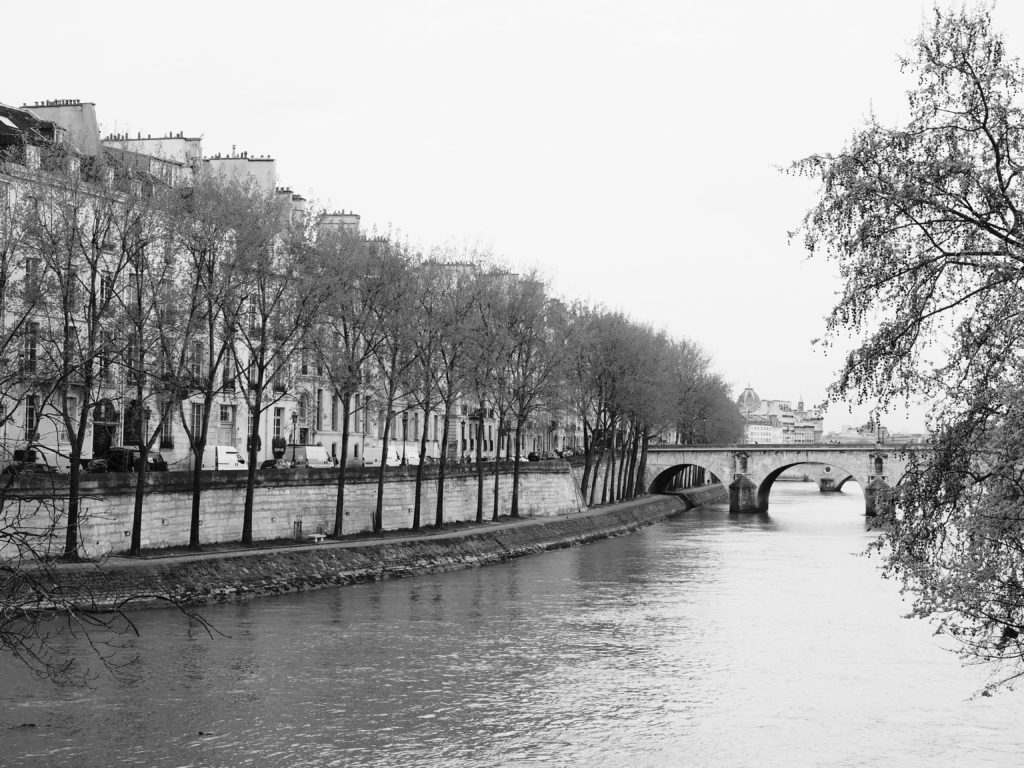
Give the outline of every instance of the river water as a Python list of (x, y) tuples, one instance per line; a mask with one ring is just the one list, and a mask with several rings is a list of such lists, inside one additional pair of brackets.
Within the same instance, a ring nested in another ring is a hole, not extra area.
[(58, 688), (34, 681), (12, 662), (0, 659), (0, 766), (627, 766), (1024, 766), (1024, 692), (975, 698), (987, 678), (980, 667), (963, 667), (922, 622), (906, 620), (896, 585), (879, 577), (874, 560), (857, 555), (869, 541), (859, 492), (822, 496), (813, 484), (778, 483), (772, 493), (770, 515), (730, 516), (724, 506), (707, 507), (628, 536), (486, 568), (210, 607), (204, 613), (228, 637), (188, 637), (174, 611), (140, 612), (133, 683), (101, 677), (88, 688)]

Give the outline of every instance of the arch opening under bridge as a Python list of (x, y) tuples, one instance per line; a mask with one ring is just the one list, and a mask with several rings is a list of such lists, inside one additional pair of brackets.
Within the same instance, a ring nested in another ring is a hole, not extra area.
[(788, 470), (801, 466), (822, 467), (821, 476), (814, 481), (822, 493), (841, 492), (843, 486), (852, 481), (864, 489), (863, 485), (852, 472), (843, 468), (819, 462), (797, 462), (792, 464), (785, 464), (769, 472), (760, 483), (757, 491), (758, 507), (767, 511), (771, 491), (776, 481)]
[(648, 493), (667, 493), (682, 489), (722, 483), (721, 479), (708, 467), (697, 464), (679, 464), (660, 471), (651, 482), (648, 489)]

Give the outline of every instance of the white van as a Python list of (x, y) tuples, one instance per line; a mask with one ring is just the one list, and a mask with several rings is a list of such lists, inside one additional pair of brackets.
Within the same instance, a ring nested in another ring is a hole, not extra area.
[(296, 467), (307, 467), (314, 468), (333, 467), (334, 463), (323, 446), (290, 444), (286, 448), (283, 458)]
[(234, 446), (213, 445), (204, 447), (202, 469), (209, 470), (247, 470), (247, 465), (245, 459)]

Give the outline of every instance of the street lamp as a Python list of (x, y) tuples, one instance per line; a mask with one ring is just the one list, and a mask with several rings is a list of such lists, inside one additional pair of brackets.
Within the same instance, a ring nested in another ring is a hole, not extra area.
[(295, 438), (298, 419), (298, 414), (296, 411), (292, 411), (291, 415), (292, 425), (291, 442), (294, 446), (296, 442)]
[(707, 423), (707, 418), (702, 418), (703, 433), (702, 442), (703, 444), (707, 444), (707, 428), (706, 430)]

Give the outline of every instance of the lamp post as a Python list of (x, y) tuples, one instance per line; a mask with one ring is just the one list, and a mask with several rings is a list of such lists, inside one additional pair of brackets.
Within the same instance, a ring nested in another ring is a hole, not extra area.
[(292, 423), (291, 443), (295, 446), (296, 440), (296, 433), (298, 418), (298, 414), (296, 411), (292, 411), (291, 417)]
[(703, 431), (702, 436), (702, 444), (707, 444), (707, 431), (706, 427), (707, 425), (707, 421), (706, 417), (702, 417), (702, 427)]

